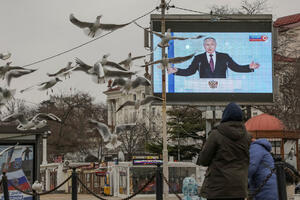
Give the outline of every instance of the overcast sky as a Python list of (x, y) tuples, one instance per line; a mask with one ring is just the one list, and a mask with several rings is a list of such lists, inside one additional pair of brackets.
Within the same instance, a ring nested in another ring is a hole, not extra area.
[[(94, 21), (96, 16), (102, 14), (102, 23), (126, 23), (148, 12), (160, 4), (160, 0), (46, 0), (0, 0), (0, 17), (1, 21), (0, 38), (0, 52), (10, 51), (13, 54), (10, 60), (13, 65), (23, 66), (67, 50), (90, 40), (82, 31), (69, 22), (69, 14), (72, 13), (79, 19), (85, 21)], [(35, 84), (48, 80), (46, 73), (53, 73), (66, 66), (68, 61), (74, 61), (75, 56), (80, 58), (87, 63), (92, 65), (106, 53), (111, 53), (110, 60), (118, 62), (126, 58), (128, 53), (132, 52), (133, 56), (142, 55), (148, 52), (143, 48), (143, 31), (133, 24), (116, 31), (109, 35), (80, 48), (47, 61), (28, 67), (39, 70), (29, 75), (22, 77), (17, 80), (12, 80), (11, 88), (17, 88), (17, 93), (16, 97), (31, 102), (38, 103), (49, 98), (45, 92), (34, 90), (22, 93), (19, 93), (20, 90)], [(87, 92), (96, 98), (96, 101), (105, 101), (105, 95), (101, 93), (107, 88), (106, 84), (101, 86), (94, 83), (86, 74), (80, 73), (74, 73), (71, 78), (64, 81), (53, 88), (55, 93), (70, 93), (70, 88)], [(215, 4), (227, 4), (232, 7), (239, 7), (241, 0), (212, 0), (208, 1), (200, 0), (172, 0), (171, 3), (178, 7), (200, 11), (209, 13), (209, 7)], [(274, 21), (279, 17), (293, 14), (300, 13), (300, 0), (268, 0), (269, 13), (273, 14)], [(146, 16), (138, 21), (142, 26), (149, 26), (150, 17)], [(171, 14), (196, 14), (189, 12), (182, 12), (174, 9), (167, 12)], [(6, 63), (0, 60), (0, 66)], [(157, 11), (152, 14), (160, 14)], [(140, 74), (145, 73), (141, 70)]]

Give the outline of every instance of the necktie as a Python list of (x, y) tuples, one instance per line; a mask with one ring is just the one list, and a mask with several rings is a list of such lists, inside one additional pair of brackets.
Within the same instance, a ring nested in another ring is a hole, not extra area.
[(210, 67), (212, 72), (214, 72), (214, 66), (213, 55), (212, 54), (208, 55), (210, 56)]

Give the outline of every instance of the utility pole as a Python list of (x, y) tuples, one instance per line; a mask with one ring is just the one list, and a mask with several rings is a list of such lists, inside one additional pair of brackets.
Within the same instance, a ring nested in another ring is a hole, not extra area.
[[(165, 66), (165, 62), (163, 62), (162, 73), (162, 100), (163, 98), (162, 104), (162, 108), (163, 134), (163, 177), (164, 175), (168, 181), (169, 176), (168, 169), (168, 157), (167, 140), (167, 136), (166, 117), (166, 70), (167, 66)], [(160, 9), (161, 7), (161, 34), (165, 35), (165, 28), (166, 30), (165, 23), (165, 13), (166, 5), (165, 0), (161, 0)], [(166, 182), (164, 180), (163, 189), (163, 199), (166, 200), (168, 197), (168, 186)], [(162, 59), (166, 59), (165, 47), (162, 47)]]

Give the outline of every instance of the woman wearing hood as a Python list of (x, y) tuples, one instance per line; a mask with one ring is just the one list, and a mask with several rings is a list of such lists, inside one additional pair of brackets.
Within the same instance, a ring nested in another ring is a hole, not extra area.
[[(276, 173), (271, 169), (274, 169), (274, 161), (272, 156), (270, 152), (272, 148), (270, 142), (266, 139), (256, 139), (258, 140), (253, 139), (253, 141), (250, 147), (250, 160), (249, 171), (248, 176), (249, 180), (250, 196), (252, 196), (254, 200), (278, 200), (277, 180)], [(269, 174), (273, 174), (268, 178), (267, 183), (263, 184)]]
[(220, 124), (217, 128), (212, 130), (198, 158), (197, 165), (209, 166), (208, 167), (203, 184), (201, 188), (201, 195), (209, 200), (217, 199), (218, 200), (224, 199), (229, 200), (243, 200), (247, 197), (248, 183), (249, 150), (251, 139), (245, 128), (243, 121), (243, 115), (242, 111), (238, 105), (234, 103), (228, 104), (223, 113), (222, 119)]

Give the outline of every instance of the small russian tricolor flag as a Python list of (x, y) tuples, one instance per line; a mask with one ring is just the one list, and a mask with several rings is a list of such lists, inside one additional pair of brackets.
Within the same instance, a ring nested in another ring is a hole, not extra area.
[(267, 41), (268, 39), (269, 38), (265, 35), (250, 35), (249, 37), (249, 41)]

